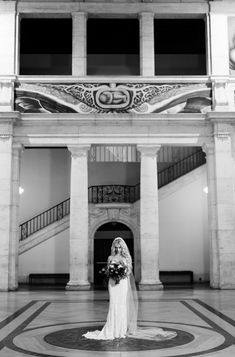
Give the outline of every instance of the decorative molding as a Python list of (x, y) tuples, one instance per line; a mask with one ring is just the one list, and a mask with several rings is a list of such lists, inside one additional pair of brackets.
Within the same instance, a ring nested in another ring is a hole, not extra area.
[(11, 139), (12, 137), (12, 135), (10, 134), (6, 134), (0, 133), (0, 140), (3, 141), (7, 141)]
[(230, 139), (231, 135), (230, 133), (225, 131), (220, 131), (222, 132), (218, 132), (214, 134), (215, 137), (221, 141), (225, 141), (229, 139)]
[(204, 113), (211, 110), (212, 103), (211, 84), (203, 83), (120, 83), (107, 82), (101, 83), (32, 83), (19, 82), (15, 88), (15, 109), (22, 113), (77, 113), (84, 114), (107, 113), (129, 113), (138, 114), (161, 113), (196, 113)]
[(130, 204), (111, 203), (107, 204), (89, 204), (89, 226), (96, 226), (98, 222), (106, 222), (115, 221), (126, 222), (132, 225), (138, 225), (138, 221), (139, 212), (135, 204)]

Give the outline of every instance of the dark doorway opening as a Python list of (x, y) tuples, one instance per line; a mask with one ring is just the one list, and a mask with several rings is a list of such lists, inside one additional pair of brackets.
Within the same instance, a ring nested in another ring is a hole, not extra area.
[(121, 223), (117, 222), (112, 222), (105, 224), (98, 228), (95, 234), (94, 239), (94, 288), (106, 288), (103, 280), (103, 276), (99, 273), (103, 267), (105, 267), (109, 254), (110, 256), (112, 241), (118, 236), (122, 237), (125, 241), (129, 249), (132, 259), (133, 264), (134, 262), (134, 251), (133, 234), (131, 230), (125, 225)]

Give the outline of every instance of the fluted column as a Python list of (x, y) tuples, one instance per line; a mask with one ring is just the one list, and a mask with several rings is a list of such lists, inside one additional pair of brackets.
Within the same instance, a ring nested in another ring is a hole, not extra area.
[(157, 168), (157, 153), (160, 149), (160, 145), (153, 146), (147, 145), (137, 147), (141, 154), (141, 167), (140, 190), (140, 238), (141, 260), (141, 280), (138, 287), (142, 290), (150, 289), (155, 290), (162, 289), (162, 284), (159, 279), (159, 225), (158, 202), (158, 191)]
[(87, 63), (86, 46), (86, 28), (87, 14), (83, 12), (75, 12), (73, 13), (72, 14), (73, 28), (72, 55), (72, 75), (75, 76), (85, 76), (86, 74)]
[(207, 175), (208, 197), (208, 230), (210, 245), (210, 286), (213, 288), (219, 288), (219, 283), (220, 279), (219, 274), (219, 249), (216, 229), (217, 225), (216, 224), (217, 220), (216, 211), (216, 189), (215, 166), (215, 152), (214, 143), (208, 143), (203, 146), (203, 150), (206, 154)]
[(144, 12), (139, 15), (140, 17), (140, 75), (145, 76), (154, 76), (155, 72), (154, 45), (154, 14), (151, 12)]
[(18, 287), (18, 271), (19, 237), (19, 196), (20, 174), (20, 166), (21, 154), (24, 147), (20, 144), (13, 144), (12, 153), (12, 182), (11, 180), (12, 188), (11, 211), (10, 239), (9, 246), (9, 290), (16, 290)]
[(87, 159), (89, 147), (88, 145), (82, 146), (67, 147), (71, 152), (71, 177), (70, 200), (70, 280), (65, 289), (72, 290), (87, 290), (91, 287), (88, 281), (88, 170)]

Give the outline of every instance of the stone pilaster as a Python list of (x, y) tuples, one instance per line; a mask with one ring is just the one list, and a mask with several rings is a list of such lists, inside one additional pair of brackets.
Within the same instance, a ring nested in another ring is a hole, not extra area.
[(14, 75), (15, 65), (15, 32), (16, 14), (16, 10), (15, 1), (0, 1), (0, 60), (0, 75)]
[(210, 286), (213, 288), (219, 288), (219, 283), (220, 279), (219, 272), (219, 251), (217, 235), (217, 228), (216, 221), (217, 223), (216, 208), (216, 189), (215, 166), (215, 154), (214, 143), (208, 143), (203, 146), (203, 150), (206, 154), (207, 175), (208, 195), (208, 230), (210, 245)]
[(16, 290), (18, 287), (18, 265), (19, 243), (19, 196), (20, 174), (20, 165), (21, 155), (23, 147), (21, 144), (13, 144), (12, 153), (12, 195), (11, 202), (12, 200), (11, 209), (11, 220), (9, 250), (9, 290)]
[(13, 158), (12, 153), (13, 129), (13, 125), (15, 118), (14, 113), (0, 113), (0, 291), (9, 291), (10, 259), (11, 252), (12, 232), (12, 195), (12, 160)]
[(232, 138), (233, 126), (221, 123), (215, 123), (214, 128), (215, 161), (216, 193), (216, 203), (217, 225), (216, 229), (218, 242), (219, 256), (219, 288), (235, 288), (235, 207), (235, 193), (234, 188), (235, 166), (232, 147)]
[(233, 144), (234, 132), (233, 125), (221, 122), (215, 120), (213, 124), (214, 128), (214, 152), (209, 153), (209, 160), (211, 160), (210, 167), (209, 179), (212, 190), (209, 203), (211, 206), (211, 223), (210, 227), (212, 232), (212, 270), (213, 268), (211, 286), (222, 289), (235, 289), (235, 202), (235, 192), (234, 188), (235, 166)]
[(145, 145), (137, 147), (141, 154), (141, 167), (140, 190), (140, 238), (141, 260), (141, 280), (138, 287), (142, 290), (149, 289), (155, 290), (162, 289), (162, 284), (159, 279), (159, 225), (158, 202), (158, 191), (157, 168), (157, 153), (160, 149), (160, 145), (155, 146)]
[(210, 18), (210, 30), (211, 52), (211, 74), (214, 76), (229, 75), (229, 51), (228, 30), (228, 22), (227, 15), (223, 13), (224, 14), (215, 13), (211, 13)]
[(86, 44), (86, 28), (87, 14), (83, 12), (75, 12), (73, 13), (72, 14), (73, 26), (73, 30), (72, 53), (72, 75), (75, 76), (85, 76), (86, 74), (87, 65)]
[(9, 77), (10, 78), (0, 78), (0, 112), (8, 112), (13, 110), (14, 104), (14, 86), (13, 79)]
[(154, 76), (155, 72), (154, 45), (154, 14), (150, 12), (144, 12), (140, 14), (140, 74), (143, 76)]
[(70, 211), (70, 280), (66, 288), (68, 290), (87, 290), (91, 287), (88, 281), (88, 168), (87, 161), (89, 146), (78, 146), (68, 147), (71, 152), (71, 166)]

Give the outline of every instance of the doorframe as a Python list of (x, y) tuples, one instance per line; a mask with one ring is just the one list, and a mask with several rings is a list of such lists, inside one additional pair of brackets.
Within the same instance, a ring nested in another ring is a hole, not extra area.
[(94, 281), (94, 244), (95, 234), (99, 227), (108, 223), (116, 222), (124, 225), (127, 226), (132, 233), (133, 237), (134, 255), (133, 259), (135, 267), (135, 278), (136, 282), (140, 282), (140, 240), (139, 227), (136, 227), (135, 225), (128, 221), (121, 219), (109, 220), (111, 219), (103, 219), (98, 222), (91, 227), (89, 237), (89, 247), (88, 268), (88, 279), (92, 284)]

